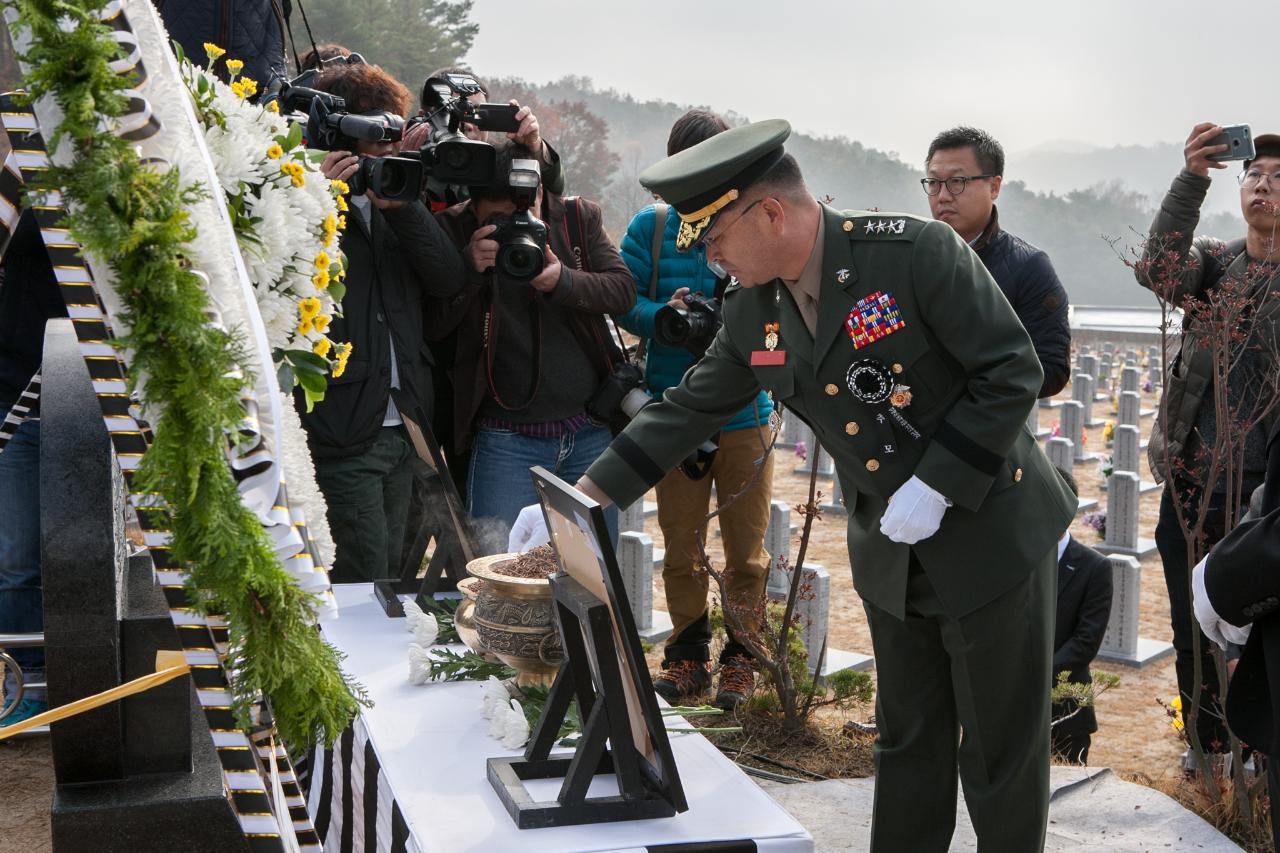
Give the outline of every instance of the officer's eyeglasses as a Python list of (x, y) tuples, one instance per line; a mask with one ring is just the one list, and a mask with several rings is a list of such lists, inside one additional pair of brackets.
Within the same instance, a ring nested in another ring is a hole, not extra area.
[(956, 196), (963, 193), (970, 181), (989, 179), (997, 176), (990, 174), (972, 176), (954, 176), (944, 179), (923, 178), (919, 181), (927, 195), (934, 196), (939, 194), (944, 183), (950, 195)]
[(1280, 188), (1280, 172), (1269, 174), (1264, 173), (1261, 169), (1251, 168), (1239, 174), (1238, 179), (1241, 186), (1247, 188), (1251, 188), (1255, 187), (1265, 179), (1273, 187)]
[(704, 253), (710, 248), (722, 245), (722, 241), (728, 232), (739, 222), (758, 204), (765, 199), (758, 199), (747, 206), (737, 218), (722, 230), (716, 237), (704, 236), (695, 245)]

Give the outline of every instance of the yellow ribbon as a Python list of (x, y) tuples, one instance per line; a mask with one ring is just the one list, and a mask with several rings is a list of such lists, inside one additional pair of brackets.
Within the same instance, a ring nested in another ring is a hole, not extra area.
[(189, 673), (191, 668), (185, 661), (184, 652), (163, 650), (156, 653), (156, 672), (138, 678), (103, 692), (74, 701), (8, 726), (0, 727), (0, 741), (36, 727), (68, 718), (132, 695), (140, 693)]

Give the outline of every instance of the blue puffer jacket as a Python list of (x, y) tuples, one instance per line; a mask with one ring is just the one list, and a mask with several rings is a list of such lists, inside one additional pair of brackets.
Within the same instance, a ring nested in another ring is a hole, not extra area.
[[(649, 206), (637, 213), (630, 223), (621, 243), (621, 253), (632, 274), (637, 290), (636, 304), (630, 311), (615, 318), (623, 328), (647, 340), (647, 364), (646, 377), (650, 392), (657, 399), (666, 389), (678, 385), (684, 374), (694, 362), (694, 358), (686, 349), (658, 344), (653, 340), (656, 312), (666, 304), (677, 289), (684, 287), (709, 297), (714, 295), (716, 278), (696, 252), (679, 252), (675, 244), (680, 219), (673, 210), (668, 210), (664, 238), (660, 253), (656, 300), (648, 299), (652, 264), (652, 244), (656, 208)], [(729, 431), (764, 425), (772, 411), (772, 403), (763, 389), (754, 404), (737, 414), (723, 429)]]

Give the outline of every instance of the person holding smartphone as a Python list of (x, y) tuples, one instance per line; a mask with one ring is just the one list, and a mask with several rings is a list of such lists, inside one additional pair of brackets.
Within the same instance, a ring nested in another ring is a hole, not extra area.
[[(1136, 272), (1139, 283), (1176, 306), (1188, 297), (1200, 298), (1229, 280), (1247, 281), (1255, 309), (1280, 297), (1280, 134), (1259, 135), (1248, 146), (1248, 129), (1203, 122), (1192, 128), (1184, 148), (1184, 166), (1161, 203)], [(1203, 450), (1213, 448), (1219, 426), (1215, 412), (1212, 356), (1197, 332), (1184, 333), (1165, 371), (1164, 392), (1148, 448), (1152, 473), (1165, 484), (1155, 537), (1163, 565), (1170, 603), (1178, 685), (1184, 709), (1189, 709), (1195, 684), (1193, 642), (1196, 627), (1188, 581), (1187, 545), (1178, 521), (1175, 494), (1187, 504), (1188, 518), (1196, 518), (1202, 501), (1209, 502), (1204, 528), (1206, 550), (1221, 540), (1231, 519), (1225, 518), (1228, 496), (1225, 477), (1209, 483)], [(1228, 378), (1227, 401), (1246, 418), (1271, 402), (1258, 397), (1262, 377), (1274, 375), (1280, 318), (1275, 311), (1262, 311), (1241, 330), (1247, 336), (1238, 348)], [(1229, 169), (1239, 154), (1248, 154), (1239, 173), (1241, 212), (1246, 224), (1245, 236), (1228, 242), (1196, 233), (1200, 210), (1211, 184), (1211, 171)], [(1225, 751), (1229, 742), (1220, 706), (1220, 689), (1208, 642), (1200, 635), (1203, 682), (1197, 729), (1202, 745), (1209, 751)], [(1246, 435), (1239, 477), (1245, 502), (1265, 478), (1267, 437), (1280, 411), (1276, 406)], [(1170, 258), (1177, 259), (1176, 281), (1161, 272)]]

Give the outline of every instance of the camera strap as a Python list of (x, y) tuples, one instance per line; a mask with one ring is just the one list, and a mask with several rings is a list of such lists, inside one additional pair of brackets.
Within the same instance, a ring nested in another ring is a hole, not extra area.
[(542, 342), (542, 315), (538, 299), (531, 299), (529, 308), (532, 352), (531, 364), (530, 393), (523, 402), (512, 405), (503, 400), (494, 380), (494, 359), (500, 332), (500, 313), (497, 297), (498, 282), (495, 275), (491, 274), (489, 296), (483, 323), (486, 376), (491, 396), (499, 407), (507, 411), (522, 411), (532, 404), (540, 388), (541, 368), (543, 355)]
[[(565, 208), (564, 227), (565, 239), (570, 246), (574, 257), (574, 268), (580, 271), (590, 272), (589, 255), (586, 250), (585, 230), (580, 209), (580, 197), (570, 196), (563, 199)], [(613, 372), (613, 366), (604, 341), (600, 339), (597, 328), (593, 327), (592, 334), (603, 361), (604, 371), (602, 375), (607, 376)], [(623, 362), (628, 361), (626, 345), (616, 324), (609, 319), (604, 319), (606, 326), (612, 326), (617, 339)]]
[[(664, 240), (666, 223), (670, 206), (660, 202), (655, 204), (655, 210), (654, 229), (651, 242), (651, 271), (649, 283), (648, 299), (652, 302), (656, 302), (657, 298), (661, 250)], [(641, 337), (636, 349), (636, 362), (642, 366), (646, 366), (647, 343), (649, 339)]]

